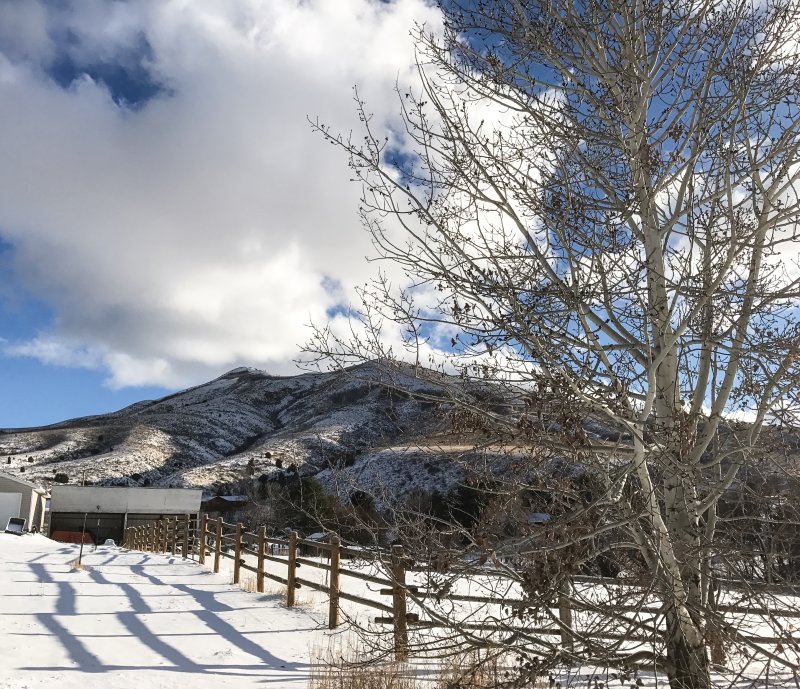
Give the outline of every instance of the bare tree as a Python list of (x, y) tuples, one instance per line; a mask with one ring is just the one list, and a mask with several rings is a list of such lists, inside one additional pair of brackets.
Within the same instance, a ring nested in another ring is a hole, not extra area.
[[(736, 640), (738, 632), (715, 607), (715, 572), (726, 559), (719, 539), (719, 501), (741, 485), (743, 468), (771, 455), (759, 438), (780, 420), (797, 419), (800, 354), (798, 243), (800, 151), (800, 5), (797, 1), (619, 0), (601, 1), (443, 0), (444, 35), (417, 31), (420, 90), (398, 88), (405, 132), (384, 135), (357, 96), (363, 134), (347, 139), (316, 121), (315, 128), (349, 153), (352, 173), (364, 186), (360, 214), (380, 257), (402, 268), (409, 283), (398, 292), (385, 275), (363, 290), (350, 338), (329, 327), (318, 330), (308, 349), (341, 363), (370, 358), (410, 358), (383, 345), (387, 321), (401, 326), (412, 361), (502, 384), (510, 414), (466, 401), (459, 412), (473, 431), (478, 427), (495, 447), (536, 445), (582, 467), (594, 486), (585, 494), (565, 483), (566, 500), (545, 531), (558, 538), (487, 529), (483, 543), (468, 529), (471, 542), (499, 554), (512, 540), (515, 553), (537, 559), (546, 550), (553, 587), (563, 586), (558, 562), (585, 563), (607, 549), (631, 553), (659, 601), (669, 679), (675, 689), (711, 687), (708, 647), (714, 631)], [(576, 658), (620, 651), (586, 638), (568, 649)], [(544, 473), (523, 473), (503, 498), (534, 490)], [(774, 654), (773, 662), (795, 667), (784, 655)]]

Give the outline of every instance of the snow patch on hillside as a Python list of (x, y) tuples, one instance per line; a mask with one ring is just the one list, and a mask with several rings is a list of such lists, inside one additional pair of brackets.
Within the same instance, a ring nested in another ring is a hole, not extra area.
[[(388, 389), (375, 381), (388, 380), (389, 373), (378, 364), (356, 367), (348, 372), (302, 374), (294, 377), (274, 377), (256, 369), (238, 368), (208, 383), (150, 402), (143, 402), (109, 414), (73, 420), (45, 428), (0, 431), (0, 458), (5, 458), (5, 470), (49, 486), (56, 473), (66, 473), (71, 483), (79, 481), (118, 485), (198, 487), (220, 489), (278, 471), (278, 459), (284, 468), (293, 464), (308, 476), (340, 463), (355, 452), (376, 451), (437, 428), (426, 403)], [(401, 378), (403, 385), (435, 394), (435, 388), (401, 371), (390, 374)], [(249, 477), (244, 467), (252, 460), (256, 463), (256, 474)]]

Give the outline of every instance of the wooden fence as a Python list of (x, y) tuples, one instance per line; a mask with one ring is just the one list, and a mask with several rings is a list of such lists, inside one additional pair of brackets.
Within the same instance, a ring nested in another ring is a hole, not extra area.
[[(209, 519), (203, 513), (198, 520), (191, 515), (164, 519), (126, 530), (122, 547), (146, 552), (169, 553), (212, 566), (215, 573), (219, 572), (222, 558), (233, 559), (233, 583), (240, 584), (242, 569), (255, 574), (256, 591), (263, 592), (265, 579), (286, 586), (286, 606), (295, 606), (297, 588), (303, 586), (326, 593), (329, 597), (328, 626), (334, 630), (340, 623), (340, 601), (344, 600), (380, 611), (383, 615), (373, 618), (375, 622), (393, 626), (395, 658), (404, 659), (409, 655), (409, 626), (428, 628), (446, 626), (433, 620), (420, 620), (418, 615), (408, 612), (409, 601), (419, 600), (425, 593), (407, 583), (407, 572), (429, 571), (424, 567), (412, 567), (401, 545), (394, 545), (389, 552), (345, 547), (337, 535), (331, 534), (326, 542), (300, 538), (297, 532), (292, 532), (285, 539), (268, 536), (263, 526), (255, 533), (246, 531), (243, 525), (226, 523), (221, 518)], [(596, 612), (600, 609), (570, 596), (568, 591), (562, 591), (553, 605), (558, 621), (552, 626), (525, 629), (540, 635), (559, 637), (561, 648), (570, 649), (575, 638), (572, 617), (573, 611)], [(390, 605), (343, 590), (342, 583), (349, 576), (381, 587), (379, 594), (391, 599)], [(525, 608), (525, 600), (447, 593), (445, 598), (454, 602), (501, 605), (510, 608)], [(382, 577), (348, 568), (341, 563), (349, 558), (380, 562), (388, 576)], [(778, 611), (723, 605), (718, 607), (718, 612), (771, 616)], [(300, 565), (327, 571), (327, 583), (322, 583), (297, 575)], [(641, 637), (607, 631), (599, 636), (609, 639), (653, 642), (653, 635)], [(574, 583), (598, 584), (620, 586), (620, 580), (579, 576), (574, 578)], [(614, 606), (618, 613), (658, 613), (658, 608)], [(497, 624), (466, 623), (458, 627), (477, 631), (497, 631)], [(266, 571), (265, 562), (274, 562), (286, 566), (286, 577)], [(786, 639), (766, 637), (750, 637), (751, 642), (762, 644), (779, 643)], [(318, 559), (303, 556), (300, 550), (305, 547), (325, 555)], [(780, 617), (800, 618), (800, 611), (786, 610), (777, 613)], [(245, 555), (255, 558), (256, 566), (246, 563)], [(492, 575), (492, 571), (476, 570), (475, 574)], [(661, 634), (651, 626), (651, 633)]]
[[(369, 552), (342, 546), (339, 536), (333, 535), (325, 542), (300, 538), (297, 532), (291, 532), (286, 539), (268, 536), (263, 526), (255, 533), (245, 531), (243, 524), (229, 524), (220, 519), (208, 519), (204, 513), (199, 520), (188, 515), (155, 521), (143, 526), (127, 528), (122, 547), (146, 552), (169, 553), (212, 566), (215, 573), (219, 572), (222, 558), (233, 559), (233, 583), (240, 584), (242, 570), (255, 573), (256, 591), (264, 592), (264, 580), (270, 580), (286, 586), (286, 606), (295, 606), (297, 588), (304, 586), (329, 595), (328, 628), (336, 628), (340, 621), (340, 601), (345, 600), (381, 611), (389, 616), (376, 618), (377, 622), (392, 624), (394, 631), (394, 648), (396, 657), (402, 659), (408, 656), (408, 624), (416, 619), (407, 612), (407, 589), (405, 585), (405, 559), (402, 546), (394, 546), (389, 557), (393, 580), (342, 567), (343, 557), (369, 559)], [(392, 599), (391, 606), (341, 589), (342, 577), (351, 577), (389, 588)], [(328, 571), (327, 585), (297, 575), (300, 565)], [(286, 578), (266, 571), (265, 562), (276, 562), (286, 566)], [(326, 562), (301, 556), (302, 546), (325, 553)], [(248, 565), (244, 555), (255, 557), (256, 566)]]

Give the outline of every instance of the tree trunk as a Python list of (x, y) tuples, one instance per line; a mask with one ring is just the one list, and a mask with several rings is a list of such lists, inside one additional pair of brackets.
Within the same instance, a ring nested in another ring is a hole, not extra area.
[(676, 619), (672, 615), (668, 615), (668, 622), (669, 636), (667, 640), (667, 672), (671, 689), (711, 689), (709, 661), (705, 643), (699, 635), (697, 643), (692, 643), (682, 631)]

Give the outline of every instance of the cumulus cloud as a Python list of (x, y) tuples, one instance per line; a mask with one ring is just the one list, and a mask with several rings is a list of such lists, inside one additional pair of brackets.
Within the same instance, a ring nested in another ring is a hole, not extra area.
[(397, 111), (394, 84), (414, 81), (411, 29), (416, 21), (437, 28), (440, 17), (424, 0), (371, 1), (211, 0), (122, 3), (88, 0), (60, 3), (0, 2), (0, 238), (13, 245), (14, 274), (20, 285), (48, 303), (57, 315), (53, 325), (30, 342), (5, 343), (6, 353), (36, 357), (48, 363), (105, 369), (113, 386), (148, 384), (187, 385), (238, 365), (256, 365), (276, 373), (289, 372), (310, 320), (319, 320), (373, 271), (363, 258), (371, 249), (356, 216), (359, 189), (349, 182), (344, 155), (311, 133), (306, 117), (318, 115), (343, 131), (358, 127), (350, 89), (357, 84), (380, 126), (392, 127)]

